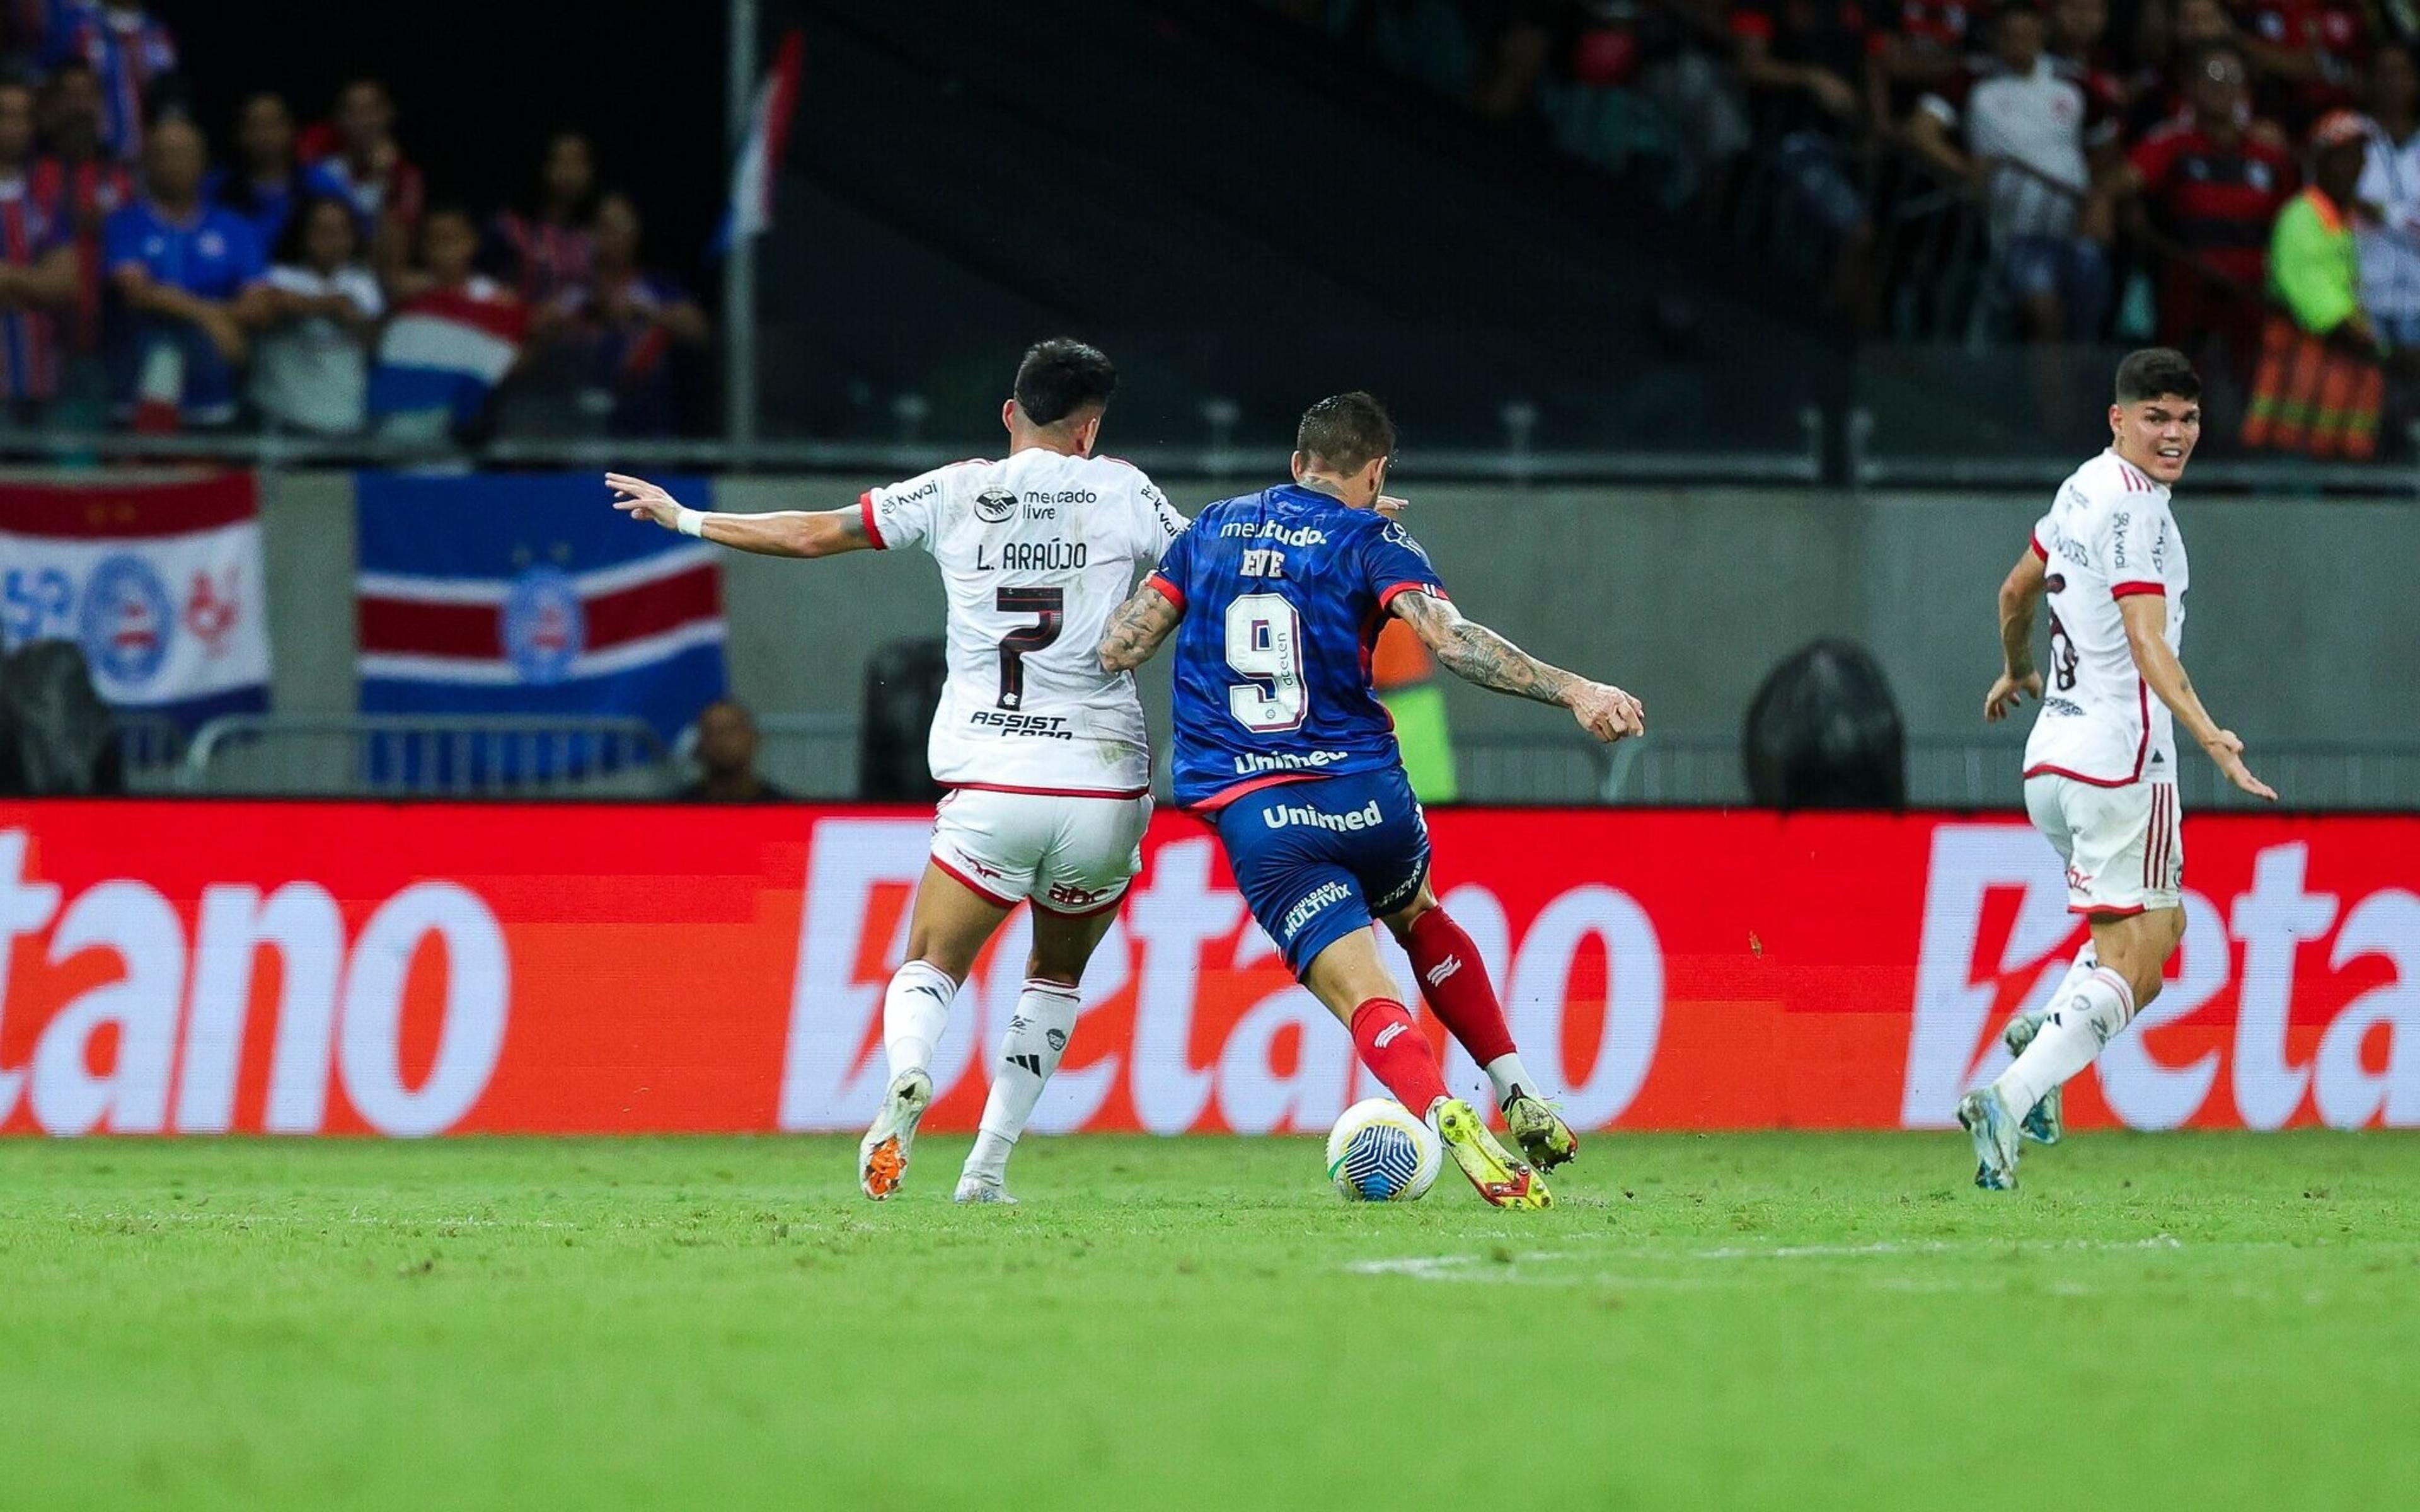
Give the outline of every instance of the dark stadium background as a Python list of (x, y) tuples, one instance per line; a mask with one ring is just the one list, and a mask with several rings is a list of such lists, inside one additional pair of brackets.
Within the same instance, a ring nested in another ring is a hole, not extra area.
[(462, 198), (480, 212), (528, 194), (537, 152), (550, 131), (570, 126), (592, 134), (606, 184), (629, 188), (646, 212), (652, 252), (713, 297), (714, 282), (699, 274), (728, 192), (724, 9), (721, 6), (613, 1), (570, 5), (557, 0), (413, 0), (410, 3), (316, 4), (308, 0), (250, 0), (230, 6), (203, 0), (162, 0), (153, 7), (176, 30), (186, 88), (216, 154), (230, 150), (234, 117), (244, 97), (266, 88), (286, 95), (300, 123), (324, 117), (341, 83), (364, 75), (386, 80), (397, 100), (400, 136), (437, 196)]

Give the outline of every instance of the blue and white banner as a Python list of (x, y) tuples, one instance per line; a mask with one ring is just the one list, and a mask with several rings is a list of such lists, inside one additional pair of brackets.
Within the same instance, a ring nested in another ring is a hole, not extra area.
[[(365, 473), (357, 478), (361, 709), (377, 714), (632, 716), (648, 720), (667, 743), (724, 688), (724, 625), (713, 547), (615, 513), (601, 479), (594, 474), (438, 477)], [(710, 486), (702, 478), (661, 480), (691, 507), (707, 507)]]
[(69, 640), (82, 646), (100, 696), (115, 707), (165, 714), (191, 728), (216, 715), (266, 710), (271, 669), (256, 480), (247, 472), (167, 484), (0, 485), (0, 637), (8, 652), (35, 640)]

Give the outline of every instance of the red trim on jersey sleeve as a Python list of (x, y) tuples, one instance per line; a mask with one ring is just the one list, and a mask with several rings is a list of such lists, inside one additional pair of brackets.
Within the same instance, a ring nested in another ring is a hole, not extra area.
[(1379, 609), (1382, 612), (1387, 610), (1396, 597), (1406, 592), (1418, 591), (1437, 598), (1450, 601), (1450, 595), (1436, 583), (1425, 581), (1408, 580), (1392, 584), (1380, 591), (1377, 600)]
[(1187, 598), (1182, 589), (1159, 573), (1156, 571), (1146, 576), (1145, 584), (1159, 593), (1181, 611), (1187, 607)]
[(2114, 584), (2111, 591), (2113, 599), (2122, 599), (2130, 596), (2144, 595), (2165, 596), (2164, 584), (2155, 581), (2131, 580)]
[(873, 545), (876, 549), (889, 549), (888, 544), (884, 539), (876, 521), (871, 489), (861, 494), (859, 501), (862, 524)]
[(2048, 559), (2049, 554), (2040, 539), (2038, 533), (2030, 537), (2031, 549), (2036, 556), (2046, 563)]
[(1004, 897), (976, 881), (937, 854), (930, 857), (932, 865), (955, 880), (970, 891), (995, 906), (1005, 909), (1014, 908), (1017, 901)]

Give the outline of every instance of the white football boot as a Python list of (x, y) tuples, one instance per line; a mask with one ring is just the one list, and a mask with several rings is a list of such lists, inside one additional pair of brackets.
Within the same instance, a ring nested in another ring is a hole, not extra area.
[(899, 1187), (908, 1165), (917, 1128), (933, 1097), (933, 1085), (927, 1072), (912, 1069), (894, 1079), (887, 1090), (875, 1121), (860, 1145), (860, 1182), (864, 1195), (875, 1200), (885, 1200)]

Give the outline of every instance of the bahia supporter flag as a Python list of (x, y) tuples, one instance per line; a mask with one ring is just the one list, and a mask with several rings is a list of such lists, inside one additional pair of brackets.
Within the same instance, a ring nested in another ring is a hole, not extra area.
[(473, 421), (517, 361), (527, 331), (528, 309), (493, 280), (477, 275), (460, 288), (432, 288), (396, 308), (380, 337), (366, 393), (366, 407), (380, 434), (435, 439)]
[(247, 472), (172, 483), (83, 486), (0, 484), (0, 631), (8, 652), (36, 640), (68, 640), (81, 645), (100, 696), (114, 707), (170, 716), (190, 730), (215, 715), (262, 712), (268, 707), (270, 652), (263, 604), (262, 549), (255, 477)]
[[(693, 538), (631, 520), (610, 507), (607, 491), (594, 475), (437, 476), (365, 473), (357, 479), (361, 709), (369, 715), (626, 716), (645, 719), (668, 744), (705, 704), (724, 693), (724, 624), (714, 548)], [(663, 479), (683, 500), (706, 501), (711, 490), (704, 478)]]

